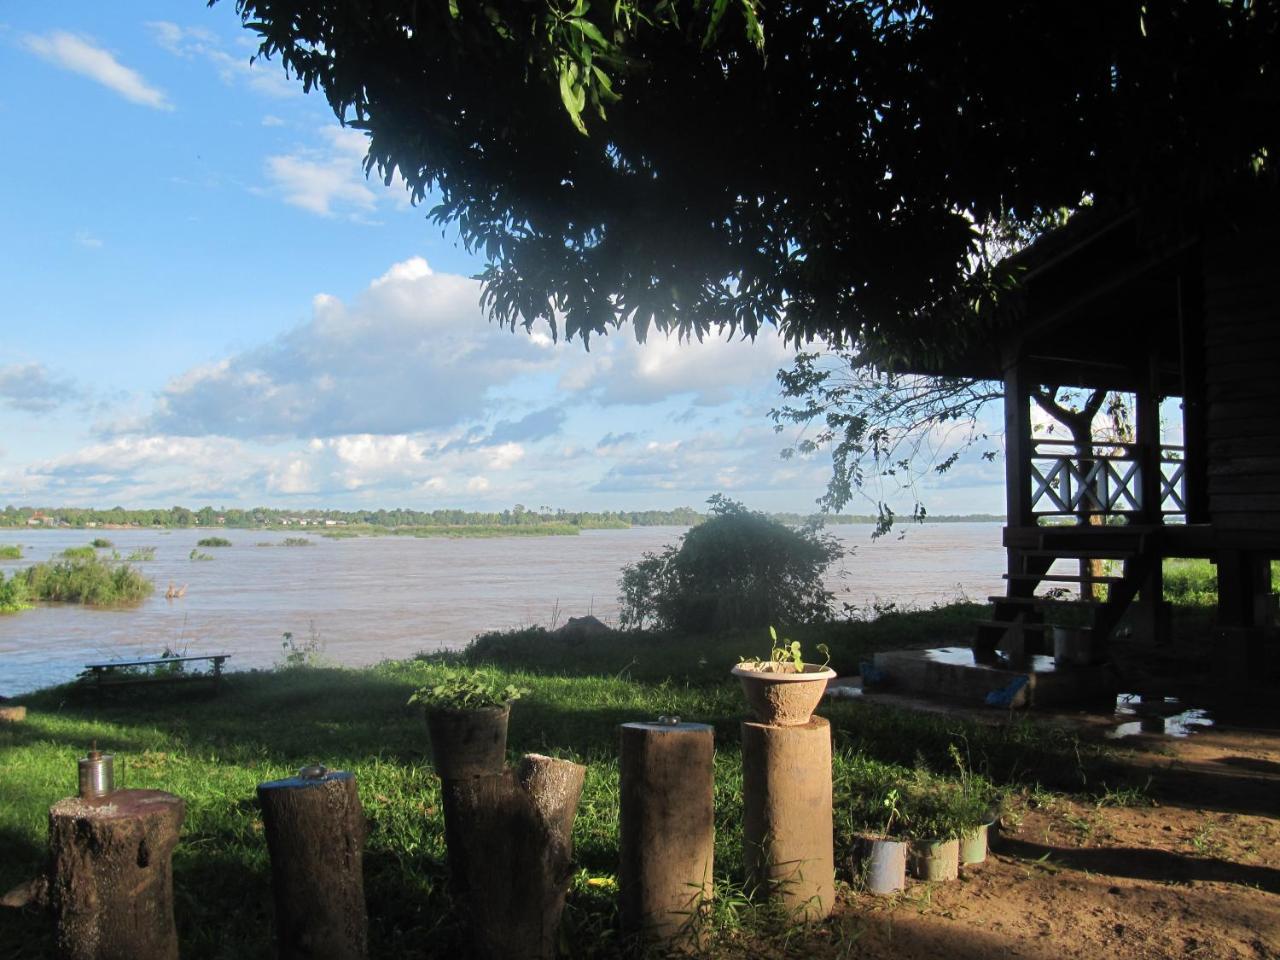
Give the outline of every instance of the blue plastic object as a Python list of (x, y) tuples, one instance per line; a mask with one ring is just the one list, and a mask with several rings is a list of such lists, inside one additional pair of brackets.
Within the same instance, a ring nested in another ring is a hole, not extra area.
[(985, 702), (988, 706), (1001, 707), (1011, 707), (1017, 695), (1029, 682), (1029, 677), (1022, 675), (1017, 677), (1004, 688), (989, 692), (985, 698)]

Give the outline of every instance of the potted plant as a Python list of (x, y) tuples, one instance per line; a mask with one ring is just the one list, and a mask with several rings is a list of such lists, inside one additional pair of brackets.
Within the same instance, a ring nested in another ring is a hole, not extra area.
[(905, 834), (910, 842), (908, 854), (908, 868), (912, 876), (925, 881), (946, 881), (958, 878), (959, 850), (959, 838), (964, 829), (960, 821), (956, 802), (960, 791), (943, 782), (918, 781), (910, 792), (905, 813)]
[(449, 671), (438, 679), (419, 687), (408, 700), (409, 704), (422, 704), (426, 709), (426, 720), (435, 768), (441, 779), (452, 780), (494, 775), (501, 771), (505, 762), (507, 729), (511, 703), (528, 692), (517, 687), (477, 673)]
[(759, 721), (771, 725), (794, 726), (808, 723), (826, 688), (827, 682), (837, 675), (828, 666), (830, 653), (824, 643), (817, 646), (827, 659), (821, 664), (804, 663), (799, 642), (779, 640), (776, 629), (771, 626), (769, 630), (772, 643), (769, 659), (744, 658), (730, 672), (739, 679), (749, 706)]
[(887, 790), (881, 798), (878, 810), (868, 812), (866, 825), (868, 829), (854, 836), (853, 853), (854, 876), (864, 890), (875, 895), (888, 895), (905, 890), (908, 842), (892, 833), (901, 823), (900, 794), (896, 787)]
[(958, 819), (966, 825), (959, 836), (959, 866), (970, 866), (984, 862), (987, 856), (990, 827), (996, 822), (999, 801), (996, 791), (989, 783), (973, 773), (955, 743), (949, 745), (949, 752), (958, 770), (960, 785), (960, 796), (956, 802)]

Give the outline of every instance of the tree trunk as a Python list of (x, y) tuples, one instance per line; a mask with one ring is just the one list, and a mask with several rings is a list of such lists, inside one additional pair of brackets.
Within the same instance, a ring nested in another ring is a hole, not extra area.
[(368, 829), (357, 792), (355, 776), (348, 772), (333, 771), (316, 778), (299, 777), (264, 783), (257, 788), (271, 862), (278, 956), (283, 960), (363, 960), (367, 955), (367, 917), (362, 874), (363, 847)]
[(684, 935), (697, 932), (701, 905), (711, 898), (714, 849), (714, 754), (713, 727), (703, 724), (626, 723), (620, 729), (620, 837), (619, 906), (623, 929), (675, 945), (698, 946), (692, 936), (678, 944)]
[(50, 875), (48, 897), (54, 916), (58, 956), (64, 960), (177, 960), (178, 942), (174, 920), (171, 857), (185, 813), (185, 801), (171, 794), (149, 790), (120, 790), (93, 804), (74, 797), (57, 802), (49, 810)]
[(572, 867), (572, 830), (586, 769), (572, 762), (528, 754), (516, 770), (508, 769), (497, 775), (443, 782), (443, 804), (453, 898), (471, 925), (475, 956), (497, 960), (549, 960), (555, 956), (558, 929)]

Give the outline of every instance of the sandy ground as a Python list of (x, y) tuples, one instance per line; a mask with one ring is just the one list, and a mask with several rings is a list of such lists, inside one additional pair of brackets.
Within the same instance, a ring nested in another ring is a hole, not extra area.
[(966, 869), (958, 882), (913, 885), (905, 894), (885, 899), (856, 893), (840, 908), (840, 920), (827, 941), (789, 947), (787, 954), (933, 960), (1002, 957), (1054, 960), (1062, 958), (1280, 958), (1280, 743), (1280, 731), (1221, 727), (1182, 739), (1154, 736), (1134, 737), (1133, 768), (1150, 779), (1146, 802), (1132, 806), (1070, 801), (1048, 795), (1034, 796), (1004, 820), (987, 863)]

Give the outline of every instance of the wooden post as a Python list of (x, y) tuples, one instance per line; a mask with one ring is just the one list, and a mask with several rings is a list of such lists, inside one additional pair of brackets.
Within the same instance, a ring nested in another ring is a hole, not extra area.
[[(1035, 520), (1032, 510), (1029, 471), (1029, 461), (1032, 449), (1029, 382), (1024, 363), (1016, 353), (1011, 352), (1004, 359), (1005, 476), (1007, 510), (1007, 524), (1011, 527), (1035, 526)], [(1021, 570), (1010, 569), (1009, 573), (1017, 573)]]
[(702, 904), (711, 898), (714, 855), (714, 729), (702, 723), (622, 723), (620, 730), (620, 915), (623, 929), (675, 946), (697, 947), (697, 922)]
[(585, 775), (585, 766), (540, 755), (526, 755), (515, 770), (508, 768), (495, 775), (443, 781), (443, 804), (453, 898), (471, 923), (473, 956), (501, 960), (548, 960), (555, 957), (559, 924), (572, 871), (572, 829)]
[(742, 722), (744, 822), (744, 852), (748, 885), (760, 895), (780, 901), (798, 920), (813, 921), (824, 919), (832, 912), (835, 897), (830, 724), (825, 718), (815, 717), (804, 726), (776, 726), (747, 721)]
[(171, 858), (185, 814), (185, 801), (171, 794), (149, 790), (119, 790), (98, 801), (87, 802), (77, 797), (58, 801), (49, 810), (50, 870), (48, 896), (54, 918), (57, 955), (62, 960), (177, 960), (178, 943), (174, 919)]
[(344, 771), (325, 771), (323, 767), (306, 768), (301, 776), (259, 784), (257, 789), (270, 856), (278, 956), (283, 960), (363, 960), (367, 955), (367, 917), (362, 874), (363, 847), (367, 830), (354, 775)]

